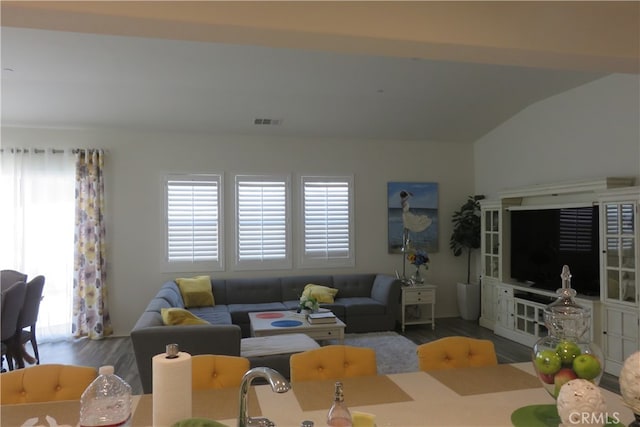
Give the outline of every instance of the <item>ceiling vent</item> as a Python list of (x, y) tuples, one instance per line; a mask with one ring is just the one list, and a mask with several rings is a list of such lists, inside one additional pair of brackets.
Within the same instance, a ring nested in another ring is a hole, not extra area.
[(279, 126), (283, 123), (283, 119), (262, 118), (255, 118), (254, 121), (254, 125), (262, 125), (275, 126)]

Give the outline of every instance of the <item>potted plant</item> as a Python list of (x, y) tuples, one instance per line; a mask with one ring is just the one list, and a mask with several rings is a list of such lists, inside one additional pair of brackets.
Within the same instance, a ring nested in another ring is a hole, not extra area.
[(467, 258), (467, 269), (466, 282), (457, 284), (457, 293), (459, 310), (462, 318), (466, 320), (477, 320), (480, 312), (480, 284), (471, 284), (471, 254), (474, 249), (480, 248), (481, 240), (481, 231), (480, 200), (484, 199), (483, 195), (468, 196), (466, 202), (452, 215), (453, 231), (450, 240), (450, 247), (453, 252), (454, 256), (459, 256), (466, 252)]

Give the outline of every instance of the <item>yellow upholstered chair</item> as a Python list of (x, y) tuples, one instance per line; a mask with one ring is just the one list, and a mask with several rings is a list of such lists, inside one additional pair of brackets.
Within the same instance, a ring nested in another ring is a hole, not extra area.
[(292, 382), (331, 379), (337, 379), (349, 377), (372, 375), (377, 375), (376, 355), (374, 350), (370, 348), (358, 347), (343, 345), (330, 345), (294, 354), (290, 358), (290, 378)]
[(41, 364), (0, 374), (0, 404), (7, 404), (30, 403), (63, 400), (79, 400), (84, 390), (97, 376), (97, 369), (92, 367), (56, 364)]
[(490, 366), (498, 364), (495, 349), (493, 342), (489, 340), (477, 339), (459, 336), (451, 336), (422, 344), (417, 347), (417, 353), (420, 369), (424, 371), (469, 367)]
[(244, 357), (234, 356), (204, 354), (192, 356), (192, 390), (210, 389), (230, 387), (239, 387), (242, 381), (243, 376), (250, 368), (250, 363), (248, 359)]

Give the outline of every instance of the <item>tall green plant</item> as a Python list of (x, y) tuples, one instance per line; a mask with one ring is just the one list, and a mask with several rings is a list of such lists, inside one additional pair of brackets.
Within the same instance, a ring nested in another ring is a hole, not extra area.
[(452, 249), (454, 256), (460, 256), (463, 252), (467, 251), (467, 279), (466, 284), (470, 283), (471, 257), (471, 252), (475, 249), (480, 248), (481, 240), (481, 225), (480, 200), (484, 199), (484, 195), (477, 195), (473, 196), (469, 196), (466, 202), (462, 205), (458, 211), (455, 211), (452, 217), (453, 227), (453, 231), (450, 240), (450, 248)]

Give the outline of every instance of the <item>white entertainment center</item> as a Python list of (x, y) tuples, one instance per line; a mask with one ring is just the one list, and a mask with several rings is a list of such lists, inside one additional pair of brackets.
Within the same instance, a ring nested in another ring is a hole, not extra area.
[(497, 334), (531, 347), (541, 337), (546, 336), (547, 332), (542, 314), (544, 307), (555, 299), (556, 295), (554, 291), (536, 288), (527, 283), (521, 283), (513, 279), (511, 273), (511, 233), (510, 213), (514, 210), (558, 209), (588, 206), (598, 206), (599, 216), (599, 296), (577, 295), (577, 302), (591, 311), (591, 339), (604, 351), (606, 372), (618, 375), (625, 359), (640, 348), (640, 303), (638, 269), (640, 258), (637, 246), (640, 239), (638, 223), (638, 211), (640, 203), (640, 187), (634, 185), (633, 178), (602, 178), (593, 180), (533, 186), (507, 190), (500, 193), (499, 200), (482, 200), (482, 228), (481, 251), (482, 275), (482, 299), (480, 324), (493, 330)]

